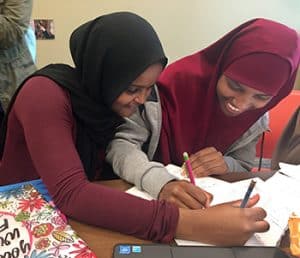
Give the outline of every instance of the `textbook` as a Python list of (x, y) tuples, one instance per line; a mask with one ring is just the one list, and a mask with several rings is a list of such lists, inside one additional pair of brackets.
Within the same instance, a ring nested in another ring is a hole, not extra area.
[[(270, 228), (267, 232), (259, 233), (255, 233), (245, 244), (245, 246), (262, 246), (275, 247), (279, 245), (282, 237), (287, 229), (289, 216), (294, 212), (300, 211), (300, 206), (299, 202), (300, 196), (300, 190), (299, 186), (300, 180), (300, 165), (296, 166), (285, 164), (281, 164), (281, 169), (265, 182), (258, 177), (230, 183), (211, 177), (196, 178), (196, 185), (213, 194), (213, 199), (211, 206), (226, 202), (238, 200), (243, 198), (247, 190), (250, 181), (253, 179), (257, 182), (251, 195), (258, 193), (260, 196), (260, 201), (255, 205), (265, 209), (267, 213), (266, 220), (270, 223)], [(181, 174), (181, 168), (173, 165), (165, 166), (169, 173), (180, 179), (190, 180)], [(129, 193), (148, 200), (153, 199), (150, 195), (134, 187), (126, 191)], [(174, 239), (178, 245), (189, 245), (193, 246), (202, 245), (208, 245), (203, 243), (181, 239)]]
[(13, 257), (36, 258), (52, 258), (56, 257), (61, 258), (96, 258), (96, 256), (82, 239), (76, 235), (76, 233), (67, 222), (66, 218), (54, 205), (49, 199), (44, 199), (41, 193), (31, 184), (24, 183), (11, 186), (0, 187), (0, 257)]

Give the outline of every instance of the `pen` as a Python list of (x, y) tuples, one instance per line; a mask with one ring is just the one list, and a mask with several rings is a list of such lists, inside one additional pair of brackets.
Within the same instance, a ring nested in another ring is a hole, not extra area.
[(252, 180), (251, 181), (247, 190), (240, 206), (240, 208), (244, 208), (246, 205), (255, 186), (256, 182), (257, 181)]
[(285, 176), (290, 177), (291, 177), (291, 176), (280, 171), (278, 173)]
[(194, 185), (195, 185), (195, 180), (191, 165), (188, 154), (189, 153), (185, 152), (184, 151), (183, 156), (186, 166), (188, 173), (189, 178), (191, 183)]

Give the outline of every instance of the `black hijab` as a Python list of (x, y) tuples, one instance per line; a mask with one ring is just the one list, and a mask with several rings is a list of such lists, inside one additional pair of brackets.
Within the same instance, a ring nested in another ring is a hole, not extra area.
[(7, 123), (7, 116), (20, 89), (28, 79), (34, 76), (44, 76), (53, 80), (61, 87), (69, 91), (73, 112), (77, 125), (77, 137), (76, 146), (89, 179), (94, 179), (99, 150), (106, 147), (107, 143), (112, 139), (116, 127), (123, 122), (122, 118), (111, 110), (112, 103), (121, 93), (125, 91), (138, 76), (152, 64), (160, 62), (165, 66), (167, 61), (159, 39), (152, 26), (144, 19), (135, 14), (127, 12), (118, 12), (99, 17), (80, 26), (74, 30), (70, 38), (70, 50), (76, 68), (63, 64), (51, 64), (39, 70), (25, 80), (14, 96), (3, 122), (0, 138), (0, 149), (2, 157), (5, 142)]

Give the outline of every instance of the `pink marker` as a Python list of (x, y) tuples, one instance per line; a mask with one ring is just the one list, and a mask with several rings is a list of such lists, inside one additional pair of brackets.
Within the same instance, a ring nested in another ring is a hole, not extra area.
[(194, 185), (195, 185), (195, 179), (192, 169), (188, 154), (189, 153), (185, 152), (184, 151), (183, 156), (186, 166), (188, 173), (189, 178), (191, 183)]

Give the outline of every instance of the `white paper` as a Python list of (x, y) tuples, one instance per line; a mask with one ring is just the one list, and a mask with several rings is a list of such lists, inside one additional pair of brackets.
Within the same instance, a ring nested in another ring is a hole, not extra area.
[(300, 181), (300, 165), (294, 165), (280, 162), (279, 164), (280, 168), (280, 172), (284, 173), (285, 174), (288, 176), (292, 177), (293, 179), (298, 180)]
[[(300, 166), (296, 166), (288, 164), (281, 164), (281, 170), (273, 175), (270, 179), (264, 181), (259, 178), (253, 178), (230, 183), (212, 177), (196, 178), (196, 185), (205, 190), (213, 194), (214, 197), (211, 205), (243, 199), (251, 180), (255, 180), (256, 184), (252, 193), (251, 196), (257, 193), (260, 195), (260, 199), (256, 206), (264, 208), (267, 213), (266, 219), (270, 225), (269, 231), (262, 233), (256, 233), (246, 242), (245, 246), (278, 246), (281, 238), (287, 228), (288, 223), (288, 219), (292, 212), (300, 214), (300, 189), (298, 180), (300, 172), (299, 170)], [(189, 179), (181, 175), (181, 168), (173, 165), (168, 165), (167, 168), (170, 173), (179, 179), (189, 180)], [(137, 189), (135, 186), (127, 191), (129, 193), (145, 199), (153, 199), (150, 195)], [(176, 239), (175, 240), (178, 245), (208, 245), (199, 242)]]
[(137, 187), (133, 187), (129, 189), (126, 192), (129, 194), (142, 198), (147, 200), (151, 200), (154, 199), (153, 197), (146, 192), (144, 191), (140, 191)]

